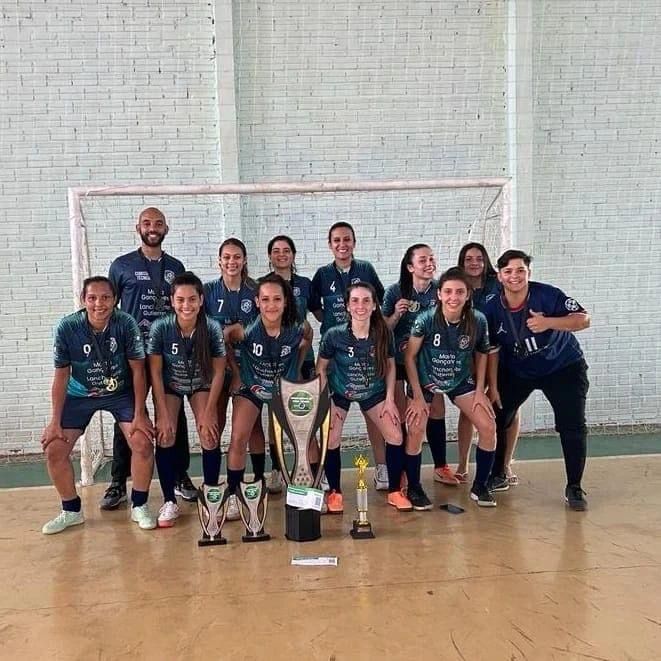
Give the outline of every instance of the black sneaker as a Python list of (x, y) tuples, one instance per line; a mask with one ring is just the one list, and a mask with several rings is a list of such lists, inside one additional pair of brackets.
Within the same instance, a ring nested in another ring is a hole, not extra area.
[(183, 478), (176, 483), (175, 490), (175, 494), (179, 496), (184, 500), (188, 502), (195, 502), (197, 499), (197, 489), (191, 480), (187, 473), (185, 473)]
[(490, 490), (484, 485), (480, 486), (473, 484), (470, 493), (470, 497), (472, 500), (477, 502), (478, 506), (483, 507), (496, 507), (497, 504)]
[(431, 510), (433, 506), (432, 503), (427, 496), (421, 485), (413, 487), (409, 486), (407, 492), (407, 496), (414, 510), (419, 511), (426, 511)]
[(508, 478), (504, 475), (492, 475), (489, 480), (487, 485), (489, 491), (494, 492), (500, 492), (509, 490), (510, 486)]
[(113, 510), (118, 508), (120, 504), (127, 501), (126, 483), (112, 482), (107, 488), (99, 504), (100, 509), (105, 510)]
[(565, 490), (565, 500), (569, 507), (571, 509), (575, 511), (583, 511), (587, 510), (588, 504), (584, 496), (586, 492), (578, 485), (568, 485)]

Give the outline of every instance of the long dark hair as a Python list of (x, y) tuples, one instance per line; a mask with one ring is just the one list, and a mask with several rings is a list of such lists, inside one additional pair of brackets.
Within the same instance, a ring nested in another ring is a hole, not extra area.
[[(388, 368), (388, 352), (391, 339), (391, 333), (383, 317), (379, 304), (375, 288), (370, 283), (364, 282), (357, 282), (348, 286), (345, 295), (345, 303), (348, 307), (351, 292), (358, 288), (362, 288), (366, 289), (370, 292), (375, 308), (372, 312), (370, 318), (369, 338), (374, 342), (376, 363), (376, 372), (378, 376), (385, 379)], [(351, 329), (351, 319), (349, 316), (349, 326)]]
[[(443, 273), (439, 280), (438, 293), (439, 297), (444, 283), (448, 281), (455, 280), (460, 281), (466, 285), (468, 294), (468, 298), (462, 310), (459, 325), (459, 330), (461, 334), (466, 335), (470, 338), (470, 345), (474, 346), (476, 339), (476, 333), (477, 329), (473, 310), (472, 297), (472, 287), (466, 274), (462, 268), (458, 267), (452, 267)], [(446, 325), (441, 303), (437, 306), (436, 317), (438, 322), (441, 327), (445, 329)]]
[(282, 318), (281, 324), (283, 327), (296, 325), (297, 321), (297, 310), (295, 300), (291, 286), (286, 280), (276, 273), (269, 273), (257, 281), (256, 298), (259, 298), (261, 287), (266, 284), (274, 284), (281, 287), (285, 300), (285, 307)]
[(402, 298), (408, 299), (412, 298), (413, 292), (413, 275), (406, 267), (411, 265), (414, 254), (416, 250), (424, 248), (431, 249), (429, 245), (422, 243), (418, 243), (410, 246), (406, 251), (400, 265), (400, 275), (399, 282)]
[[(205, 382), (211, 381), (213, 374), (213, 369), (210, 345), (210, 338), (204, 306), (202, 303), (195, 324), (195, 331), (193, 335), (193, 358), (197, 361), (200, 366), (202, 377)], [(173, 301), (178, 286), (193, 286), (199, 296), (203, 299), (203, 285), (200, 279), (193, 272), (187, 271), (175, 277), (171, 286), (171, 297)]]
[(249, 278), (247, 262), (247, 250), (245, 244), (239, 239), (235, 237), (231, 237), (226, 239), (220, 244), (218, 254), (220, 259), (223, 249), (227, 246), (233, 246), (238, 247), (241, 251), (244, 259), (244, 263), (241, 272), (241, 279), (242, 283), (248, 282), (254, 286), (254, 282)]
[(296, 266), (295, 262), (296, 252), (296, 247), (294, 241), (289, 236), (285, 235), (276, 235), (268, 242), (267, 249), (267, 253), (269, 257), (269, 263), (273, 271), (272, 263), (270, 263), (270, 258), (273, 247), (276, 242), (282, 241), (288, 244), (291, 250), (293, 257), (291, 268), (292, 276), (296, 271)]
[(476, 242), (469, 242), (461, 248), (458, 258), (457, 266), (462, 269), (464, 269), (464, 264), (467, 252), (472, 249), (476, 249), (480, 251), (483, 257), (484, 269), (481, 278), (483, 287), (488, 279), (495, 279), (497, 276), (496, 271), (491, 261), (487, 251), (483, 244)]

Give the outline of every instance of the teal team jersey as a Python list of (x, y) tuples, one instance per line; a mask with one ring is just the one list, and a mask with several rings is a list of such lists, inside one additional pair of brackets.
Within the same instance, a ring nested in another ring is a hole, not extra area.
[[(332, 362), (327, 369), (329, 386), (332, 393), (341, 396), (350, 401), (363, 401), (385, 391), (386, 387), (385, 379), (378, 375), (376, 369), (376, 353), (374, 341), (370, 338), (362, 339), (356, 339), (346, 323), (329, 329), (322, 339), (319, 350), (319, 356)], [(388, 349), (388, 358), (394, 357), (394, 344), (391, 333)]]
[[(147, 350), (147, 355), (161, 355), (163, 360), (163, 382), (165, 387), (181, 395), (191, 394), (199, 390), (208, 389), (211, 381), (204, 380), (199, 362), (196, 358), (194, 350), (195, 332), (191, 338), (183, 337), (177, 323), (175, 314), (171, 313), (166, 316), (156, 320), (151, 327)], [(209, 337), (210, 351), (212, 358), (224, 357), (226, 353), (222, 330), (219, 323), (207, 316), (206, 319)]]
[(289, 380), (296, 380), (298, 368), (298, 354), (300, 345), (303, 338), (303, 327), (300, 323), (289, 327), (282, 327), (279, 337), (272, 337), (268, 335), (262, 321), (259, 317), (244, 330), (244, 340), (237, 345), (240, 350), (241, 358), (239, 367), (242, 385), (249, 389), (257, 398), (263, 401), (269, 401), (272, 396), (273, 387), (276, 379), (281, 376)]
[[(427, 310), (436, 306), (438, 284), (433, 280), (423, 292), (419, 292), (413, 288), (408, 311), (401, 317), (393, 330), (395, 346), (395, 356), (396, 364), (404, 365), (404, 355), (412, 327), (416, 319)], [(387, 288), (382, 306), (382, 314), (388, 318), (394, 314), (396, 304), (402, 297), (400, 283), (395, 283)]]
[(73, 397), (99, 397), (115, 395), (132, 390), (132, 374), (128, 360), (144, 360), (145, 356), (141, 333), (136, 322), (130, 315), (118, 310), (114, 310), (104, 331), (96, 334), (88, 323), (86, 310), (82, 309), (63, 318), (56, 327), (54, 345), (54, 364), (56, 368), (71, 367), (71, 373), (67, 387), (67, 395)]
[(439, 320), (435, 309), (431, 309), (422, 314), (415, 322), (411, 331), (411, 336), (423, 338), (423, 343), (417, 358), (418, 378), (423, 389), (433, 393), (443, 393), (450, 392), (465, 381), (472, 378), (474, 351), (487, 354), (490, 348), (486, 317), (480, 312), (473, 310), (476, 331), (474, 341), (460, 331), (459, 324), (446, 323), (444, 319)]

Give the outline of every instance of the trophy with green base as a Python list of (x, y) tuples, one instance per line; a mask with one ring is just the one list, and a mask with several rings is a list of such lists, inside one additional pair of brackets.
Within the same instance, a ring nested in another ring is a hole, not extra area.
[(268, 498), (268, 493), (265, 480), (263, 478), (252, 482), (240, 482), (236, 493), (239, 506), (239, 513), (246, 529), (246, 534), (242, 536), (242, 542), (258, 542), (270, 540), (270, 535), (264, 532), (264, 524), (266, 517)]
[(197, 505), (200, 522), (202, 529), (202, 537), (198, 542), (198, 546), (223, 545), (227, 543), (226, 539), (222, 537), (222, 528), (226, 519), (228, 502), (228, 494), (223, 485), (215, 486), (210, 486), (203, 484), (198, 489)]
[[(330, 396), (327, 387), (321, 388), (320, 377), (304, 382), (291, 382), (281, 378), (276, 381), (269, 408), (271, 440), (276, 449), (284, 482), (287, 487), (318, 488), (321, 480), (327, 450), (330, 427)], [(320, 537), (320, 511), (285, 505), (286, 519), (285, 537), (295, 541), (311, 541)], [(319, 458), (314, 471), (310, 461), (310, 449), (317, 435), (319, 439)], [(285, 463), (284, 440), (286, 435), (293, 447), (293, 462)]]
[(365, 481), (365, 471), (368, 465), (368, 461), (362, 454), (355, 459), (354, 464), (358, 470), (358, 479), (356, 492), (357, 496), (357, 503), (358, 519), (353, 519), (353, 526), (350, 532), (353, 539), (373, 539), (375, 536), (372, 530), (371, 524), (367, 517), (368, 504), (367, 489), (367, 485)]

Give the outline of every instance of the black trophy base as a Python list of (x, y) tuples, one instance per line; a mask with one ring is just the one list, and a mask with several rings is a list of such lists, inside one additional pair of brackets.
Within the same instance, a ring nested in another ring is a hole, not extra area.
[(370, 523), (365, 524), (361, 524), (358, 520), (353, 520), (353, 527), (350, 532), (353, 539), (374, 539), (375, 537), (371, 527)]
[(287, 505), (285, 505), (286, 526), (285, 527), (285, 537), (291, 541), (304, 542), (318, 540), (321, 536), (321, 529), (320, 524), (321, 514), (319, 511), (311, 509), (301, 509)]
[(254, 535), (247, 534), (242, 536), (242, 541), (246, 543), (259, 542), (269, 541), (271, 538), (270, 534), (262, 532), (260, 534)]
[(214, 546), (219, 545), (227, 545), (227, 539), (220, 537), (212, 538), (205, 536), (198, 540), (198, 547)]

